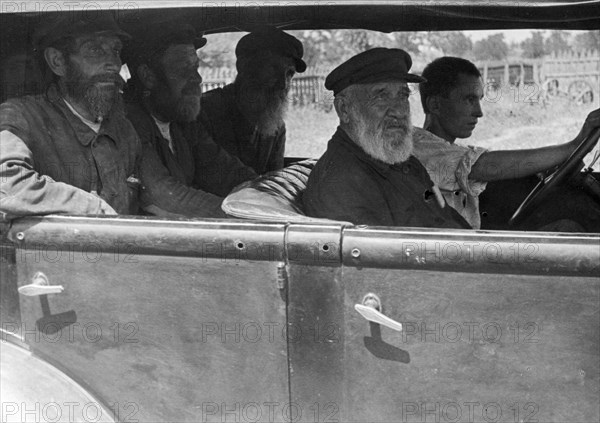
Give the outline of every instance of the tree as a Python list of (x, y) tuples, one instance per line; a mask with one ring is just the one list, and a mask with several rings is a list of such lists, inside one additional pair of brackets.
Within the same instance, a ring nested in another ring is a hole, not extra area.
[(563, 51), (570, 51), (571, 47), (567, 41), (569, 36), (567, 32), (559, 30), (553, 30), (545, 41), (544, 44), (544, 49), (546, 54), (555, 53), (559, 53)]
[(420, 36), (415, 32), (399, 32), (391, 34), (366, 30), (307, 30), (291, 32), (304, 44), (304, 59), (308, 66), (320, 65), (333, 66), (337, 65), (358, 53), (376, 47), (401, 48), (411, 53), (415, 54), (419, 52)]
[(504, 34), (499, 33), (497, 34), (491, 35), (484, 39), (476, 41), (473, 47), (473, 52), (477, 60), (503, 60), (507, 57), (508, 51), (508, 47), (504, 39)]
[(439, 50), (441, 50), (444, 55), (463, 57), (472, 50), (473, 46), (471, 39), (462, 32), (460, 31), (448, 31), (446, 32), (433, 32), (427, 33), (425, 42), (427, 42), (433, 47)]
[(523, 49), (523, 56), (529, 58), (536, 58), (543, 57), (546, 53), (544, 42), (543, 32), (539, 31), (534, 31), (529, 38), (525, 39), (521, 44), (521, 48)]
[(600, 29), (595, 31), (589, 31), (582, 33), (576, 35), (574, 41), (574, 49), (578, 51), (587, 50), (600, 50)]

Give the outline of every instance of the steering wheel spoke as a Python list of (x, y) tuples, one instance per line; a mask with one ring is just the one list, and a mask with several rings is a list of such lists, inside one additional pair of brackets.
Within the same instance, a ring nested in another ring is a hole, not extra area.
[(538, 183), (517, 209), (509, 221), (507, 226), (514, 227), (520, 223), (533, 212), (538, 205), (542, 202), (553, 189), (563, 182), (569, 179), (574, 175), (578, 174), (584, 167), (583, 159), (596, 145), (600, 136), (600, 128), (597, 128), (585, 139), (581, 143), (564, 163)]

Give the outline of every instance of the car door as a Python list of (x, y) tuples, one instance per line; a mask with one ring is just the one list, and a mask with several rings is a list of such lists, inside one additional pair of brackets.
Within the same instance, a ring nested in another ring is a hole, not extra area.
[[(290, 326), (309, 329), (301, 342), (290, 342), (291, 400), (302, 413), (298, 421), (487, 422), (590, 422), (599, 420), (600, 366), (600, 244), (598, 236), (533, 233), (452, 231), (438, 230), (350, 227), (340, 232), (291, 227), (289, 239), (311, 236), (315, 241), (313, 254), (290, 256)], [(356, 311), (356, 304), (379, 308), (384, 315), (403, 326), (399, 332), (391, 322), (387, 325), (370, 322)], [(340, 260), (316, 261), (313, 257), (327, 245), (329, 252), (338, 249)]]
[(127, 218), (107, 219), (68, 217), (25, 218), (14, 222), (8, 236), (14, 246), (22, 323), (3, 320), (3, 329), (19, 335), (36, 355), (44, 358), (102, 399), (120, 421), (221, 421), (225, 419), (253, 419), (274, 410), (280, 412), (289, 401), (286, 332), (286, 300), (280, 283), (284, 246), (284, 225), (245, 223), (233, 221), (174, 221)]

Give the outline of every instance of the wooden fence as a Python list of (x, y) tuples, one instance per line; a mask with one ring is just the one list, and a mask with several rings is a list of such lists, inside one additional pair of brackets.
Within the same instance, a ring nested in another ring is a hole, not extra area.
[[(482, 74), (484, 81), (498, 88), (509, 85), (516, 86), (523, 84), (535, 84), (542, 91), (547, 91), (551, 95), (567, 95), (575, 101), (589, 102), (599, 98), (600, 76), (600, 51), (588, 51), (586, 52), (566, 52), (559, 54), (553, 54), (540, 59), (524, 59), (512, 62), (498, 61), (476, 62)], [(292, 81), (291, 96), (292, 104), (302, 105), (319, 103), (331, 107), (332, 93), (324, 89), (324, 79), (331, 69), (325, 67), (317, 66), (307, 68), (306, 72), (297, 74)], [(225, 85), (234, 81), (237, 70), (229, 68), (200, 68), (203, 79), (203, 92)]]
[(510, 85), (535, 84), (550, 95), (565, 95), (577, 102), (590, 102), (599, 97), (600, 81), (600, 51), (585, 51), (583, 52), (563, 52), (559, 54), (553, 54), (537, 60), (522, 60), (510, 62), (492, 61), (476, 63), (486, 82), (498, 87)]
[[(321, 104), (327, 107), (327, 104), (331, 104), (333, 97), (331, 93), (325, 89), (324, 84), (325, 77), (329, 73), (331, 69), (318, 66), (313, 67), (308, 67), (305, 72), (296, 74), (292, 80), (292, 84), (290, 94), (292, 104), (297, 105)], [(237, 73), (235, 69), (227, 68), (199, 68), (203, 79), (202, 90), (205, 92), (215, 88), (222, 87), (234, 81)]]

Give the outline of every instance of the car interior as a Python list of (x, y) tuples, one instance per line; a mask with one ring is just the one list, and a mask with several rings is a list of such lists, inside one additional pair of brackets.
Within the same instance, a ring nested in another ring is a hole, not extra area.
[[(177, 7), (159, 7), (155, 2), (140, 2), (123, 5), (116, 13), (120, 25), (135, 37), (142, 37), (149, 26), (175, 21), (190, 23), (205, 34), (246, 31), (263, 24), (275, 25), (285, 30), (305, 29), (360, 28), (381, 31), (444, 30), (498, 28), (530, 28), (591, 29), (597, 27), (597, 20), (593, 20), (593, 2), (565, 2), (559, 6), (547, 5), (543, 8), (535, 9), (538, 2), (516, 6), (509, 2), (472, 2), (466, 7), (451, 2), (440, 4), (425, 2), (421, 4), (396, 3), (369, 9), (350, 2), (332, 2), (315, 7), (301, 0), (292, 6), (268, 1), (261, 7), (236, 6), (233, 2), (231, 8), (208, 4), (199, 5), (194, 2), (179, 2)], [(582, 158), (594, 148), (600, 135), (598, 130), (565, 165), (547, 174), (512, 180), (491, 182), (480, 198), (482, 229), (509, 230), (530, 230), (539, 224), (539, 208), (547, 209), (557, 191), (575, 193), (572, 201), (582, 201), (582, 207), (600, 207), (600, 174), (590, 168), (583, 172)], [(306, 222), (318, 222), (323, 220), (305, 216), (302, 207), (301, 194), (316, 157), (299, 157), (286, 160), (289, 167), (247, 183), (233, 191), (223, 204), (223, 209), (232, 217), (267, 221), (280, 220)], [(31, 43), (31, 37), (40, 18), (55, 13), (83, 13), (74, 11), (57, 11), (29, 2), (3, 4), (1, 45), (0, 102), (11, 97), (43, 93), (44, 86)], [(559, 21), (555, 19), (557, 15), (571, 17)], [(515, 7), (519, 7), (519, 18), (514, 18)], [(576, 220), (578, 216), (562, 216)], [(535, 193), (535, 199), (527, 196)]]

